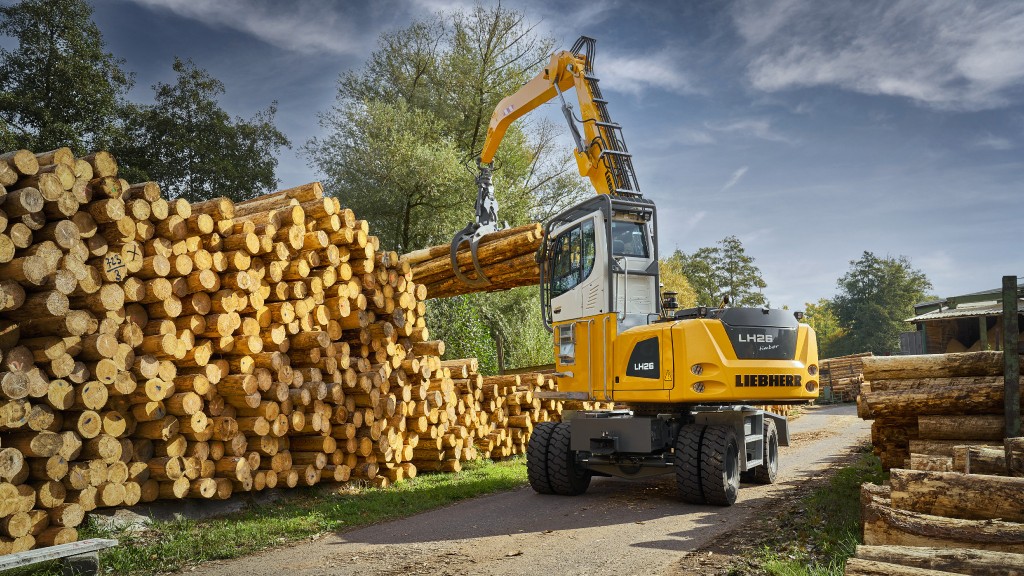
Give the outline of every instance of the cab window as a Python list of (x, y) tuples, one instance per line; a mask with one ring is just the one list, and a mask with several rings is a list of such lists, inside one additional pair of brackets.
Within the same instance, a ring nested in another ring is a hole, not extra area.
[(647, 238), (644, 223), (612, 220), (612, 249), (613, 255), (618, 256), (649, 258)]
[(569, 291), (581, 283), (593, 270), (596, 254), (594, 224), (592, 220), (588, 220), (581, 224), (561, 233), (555, 242), (552, 269), (552, 297), (557, 297)]

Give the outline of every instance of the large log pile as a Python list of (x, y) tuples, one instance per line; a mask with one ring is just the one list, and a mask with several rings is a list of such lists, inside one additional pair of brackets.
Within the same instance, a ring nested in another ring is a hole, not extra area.
[(857, 548), (856, 558), (848, 560), (846, 571), (847, 575), (901, 574), (1024, 574), (1024, 479), (955, 473), (893, 469), (889, 486), (862, 485), (861, 510), (864, 546)]
[(553, 385), (542, 376), (481, 378), (474, 359), (441, 361), (445, 343), (430, 339), (423, 317), (427, 286), (413, 280), (411, 265), (380, 249), (368, 226), (314, 183), (236, 203), (223, 198), (193, 204), (164, 198), (155, 182), (131, 184), (118, 177), (115, 159), (103, 152), (79, 159), (63, 149), (40, 154), (20, 150), (0, 158), (0, 554), (75, 540), (85, 513), (98, 508), (177, 498), (227, 498), (236, 492), (354, 480), (385, 486), (424, 471), (457, 470), (460, 462), (480, 457), (503, 457), (523, 452), (533, 423), (558, 417), (562, 404), (533, 398), (533, 391)]
[[(452, 268), (449, 245), (436, 246), (408, 253), (401, 257), (402, 262), (411, 266), (415, 282), (425, 285), (430, 298), (445, 298), (474, 292), (506, 290), (515, 287), (535, 285), (539, 284), (539, 268), (535, 255), (541, 245), (543, 234), (541, 225), (535, 223), (496, 232), (483, 236), (478, 246), (478, 261), (490, 284), (482, 288), (470, 286), (462, 282), (456, 277)], [(477, 279), (468, 244), (464, 243), (456, 255), (460, 271), (471, 279)]]
[(872, 352), (862, 353), (820, 360), (820, 382), (822, 386), (830, 388), (833, 397), (836, 401), (845, 402), (854, 400), (860, 392), (860, 385), (864, 382), (863, 369), (863, 358), (873, 356)]
[(1005, 438), (1003, 363), (1002, 351), (938, 355), (864, 358), (865, 382), (858, 400), (858, 412), (862, 418), (873, 419), (872, 433), (875, 450), (885, 467), (891, 467), (889, 486), (862, 485), (861, 502), (864, 547), (847, 563), (846, 574), (1024, 574), (1024, 438)]
[(872, 443), (885, 468), (911, 467), (923, 469), (967, 471), (969, 456), (974, 455), (975, 469), (991, 459), (985, 448), (1002, 448), (1004, 443), (1003, 366), (1002, 352), (975, 352), (958, 354), (912, 356), (868, 357), (863, 359), (865, 382), (857, 399), (858, 413), (862, 418), (872, 420)]

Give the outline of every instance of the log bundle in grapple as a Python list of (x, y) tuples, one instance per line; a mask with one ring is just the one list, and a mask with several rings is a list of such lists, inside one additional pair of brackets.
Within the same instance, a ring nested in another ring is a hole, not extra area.
[(104, 151), (80, 159), (64, 149), (38, 154), (21, 150), (0, 157), (0, 554), (75, 540), (85, 513), (97, 508), (176, 498), (227, 498), (236, 492), (358, 479), (383, 486), (426, 470), (457, 470), (466, 459), (520, 453), (534, 421), (556, 417), (560, 408), (531, 397), (543, 378), (515, 377), (493, 382), (476, 374), (475, 359), (441, 362), (445, 343), (430, 339), (423, 317), (427, 288), (393, 252), (382, 251), (366, 224), (314, 183), (235, 203), (224, 198), (195, 203), (165, 198), (155, 182), (132, 184), (118, 177), (116, 160)]
[[(454, 273), (449, 245), (442, 245), (407, 253), (401, 257), (402, 262), (410, 264), (417, 282), (426, 285), (429, 298), (445, 298), (474, 292), (504, 290), (516, 287), (533, 286), (539, 284), (540, 270), (535, 256), (542, 243), (543, 235), (541, 224), (533, 223), (488, 234), (481, 238), (477, 253), (478, 261), (488, 281), (486, 286), (474, 286), (460, 281)], [(476, 273), (468, 244), (463, 244), (456, 256), (460, 271), (469, 278), (476, 279)]]

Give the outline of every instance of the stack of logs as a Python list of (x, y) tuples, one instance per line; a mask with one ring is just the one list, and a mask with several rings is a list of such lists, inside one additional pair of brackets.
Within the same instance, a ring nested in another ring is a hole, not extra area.
[(862, 485), (861, 501), (864, 545), (847, 564), (846, 574), (1016, 574), (1024, 564), (1024, 438), (1005, 438), (1003, 352), (979, 352), (958, 354), (864, 358), (865, 380), (857, 406), (861, 417), (873, 419), (872, 440), (885, 468), (891, 468), (889, 486)]
[(940, 355), (869, 357), (863, 359), (865, 383), (857, 400), (859, 417), (872, 420), (872, 443), (885, 468), (915, 468), (944, 471), (967, 471), (969, 458), (974, 469), (998, 460), (1004, 445), (1003, 352), (975, 352)]
[(830, 388), (833, 400), (839, 402), (846, 402), (853, 401), (860, 392), (860, 387), (864, 380), (863, 371), (863, 358), (873, 356), (871, 352), (863, 353), (820, 360), (820, 383), (823, 388)]
[(476, 358), (441, 362), (451, 372), (454, 395), (434, 409), (429, 402), (424, 409), (417, 409), (406, 422), (422, 436), (413, 456), (413, 463), (420, 471), (460, 471), (463, 462), (480, 458), (501, 459), (525, 453), (534, 424), (546, 421), (560, 421), (563, 409), (608, 409), (611, 404), (543, 399), (536, 393), (555, 390), (554, 382), (545, 373), (527, 373), (515, 375), (483, 376), (477, 373), (478, 366)]
[[(533, 389), (552, 385), (542, 377), (479, 377), (475, 360), (441, 361), (445, 343), (431, 340), (423, 318), (427, 290), (395, 253), (382, 251), (366, 225), (314, 183), (236, 203), (223, 198), (197, 203), (164, 199), (156, 183), (131, 184), (118, 177), (115, 158), (102, 152), (81, 159), (62, 149), (40, 154), (20, 151), (0, 157), (0, 554), (73, 541), (85, 513), (98, 508), (177, 498), (228, 498), (233, 492), (357, 480), (384, 486), (425, 470), (458, 470), (456, 463), (477, 457), (503, 457), (523, 452), (533, 423), (558, 416), (561, 404), (532, 397)], [(533, 226), (526, 234), (534, 242), (540, 229)]]
[[(401, 261), (411, 266), (416, 282), (425, 285), (430, 298), (445, 298), (475, 292), (505, 290), (516, 287), (537, 285), (539, 281), (539, 268), (535, 256), (542, 242), (543, 232), (540, 224), (536, 223), (507, 229), (482, 236), (478, 246), (478, 262), (490, 283), (482, 289), (463, 283), (456, 277), (452, 268), (449, 245), (441, 245), (404, 254)], [(477, 274), (473, 265), (468, 243), (463, 243), (457, 254), (457, 259), (461, 272), (471, 279), (476, 279)]]
[[(878, 546), (919, 547), (900, 551), (898, 555), (880, 555), (858, 548), (857, 558), (848, 561), (846, 575), (876, 574), (1019, 574), (1024, 564), (1024, 467), (1019, 477), (893, 469), (888, 486), (862, 485), (861, 510), (864, 543), (870, 547)], [(939, 571), (916, 572), (900, 566), (911, 566)], [(1015, 448), (1017, 456), (1024, 456), (1024, 443)]]

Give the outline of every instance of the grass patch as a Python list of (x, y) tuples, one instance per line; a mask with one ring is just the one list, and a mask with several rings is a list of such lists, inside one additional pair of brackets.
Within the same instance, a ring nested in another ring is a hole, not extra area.
[(774, 576), (842, 576), (846, 559), (853, 555), (856, 545), (860, 543), (860, 487), (862, 483), (883, 484), (888, 478), (888, 474), (883, 472), (879, 459), (870, 453), (871, 446), (866, 444), (853, 464), (838, 471), (824, 484), (802, 500), (780, 519), (781, 538), (764, 547), (756, 556), (763, 570)]
[[(295, 490), (286, 498), (266, 504), (254, 503), (242, 512), (223, 517), (198, 521), (185, 519), (155, 523), (143, 533), (102, 530), (92, 524), (80, 531), (80, 538), (99, 537), (117, 538), (121, 545), (100, 554), (103, 572), (121, 575), (149, 575), (175, 571), (204, 561), (235, 558), (272, 547), (334, 531), (344, 530), (408, 516), (477, 496), (515, 488), (526, 484), (525, 460), (520, 457), (499, 462), (479, 461), (466, 463), (462, 471), (454, 474), (427, 474), (386, 489), (320, 486)], [(61, 573), (54, 563), (22, 574), (37, 576)]]

